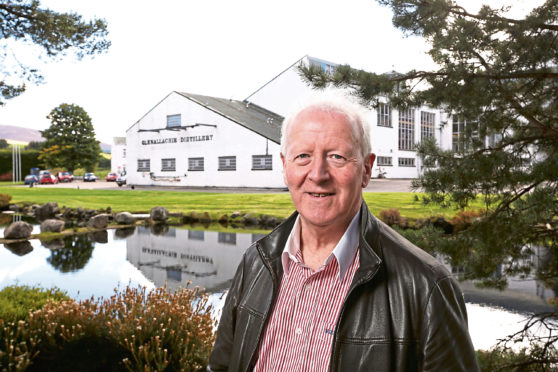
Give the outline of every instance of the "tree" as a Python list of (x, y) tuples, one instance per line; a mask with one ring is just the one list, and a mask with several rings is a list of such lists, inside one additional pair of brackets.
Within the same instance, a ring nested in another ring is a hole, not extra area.
[(347, 88), (364, 101), (376, 105), (380, 96), (387, 97), (392, 105), (405, 108), (424, 104), (440, 108), (466, 122), (466, 129), (459, 139), (461, 145), (459, 152), (443, 151), (433, 140), (418, 144), (417, 149), (427, 169), (413, 185), (428, 192), (423, 202), (435, 202), (447, 206), (465, 207), (479, 198), (484, 202), (484, 210), (464, 229), (437, 243), (444, 249), (454, 253), (454, 265), (465, 267), (465, 278), (483, 278), (488, 285), (505, 286), (507, 274), (528, 274), (534, 268), (529, 256), (535, 249), (540, 252), (542, 262), (553, 262), (553, 265), (539, 265), (536, 275), (550, 288), (558, 288), (558, 173), (558, 0), (548, 0), (521, 19), (508, 17), (507, 8), (495, 9), (485, 5), (475, 14), (449, 0), (377, 0), (393, 10), (393, 24), (407, 34), (423, 37), (430, 45), (429, 54), (438, 67), (431, 71), (411, 71), (400, 74), (380, 75), (354, 69), (346, 65), (329, 74), (317, 67), (300, 66), (300, 73), (316, 88), (332, 85)]
[(79, 106), (72, 104), (61, 104), (50, 112), (47, 118), (51, 120), (51, 126), (47, 129), (41, 132), (43, 137), (46, 140), (40, 153), (39, 158), (49, 167), (61, 167), (73, 171), (78, 167), (82, 167), (89, 171), (93, 170), (99, 159), (100, 155), (100, 149), (99, 142), (95, 138), (95, 132), (89, 116), (84, 109)]
[(41, 150), (43, 145), (43, 142), (36, 141), (32, 141), (28, 143), (25, 148), (27, 149), (25, 150)]
[(75, 13), (60, 13), (41, 7), (39, 0), (0, 0), (0, 35), (2, 42), (0, 53), (0, 62), (3, 66), (3, 76), (0, 82), (0, 106), (5, 104), (6, 100), (17, 96), (24, 92), (26, 88), (25, 82), (40, 83), (44, 78), (37, 69), (21, 62), (18, 56), (13, 55), (11, 46), (15, 42), (26, 45), (37, 45), (48, 58), (55, 59), (65, 56), (71, 51), (79, 60), (86, 55), (93, 55), (107, 51), (111, 42), (105, 39), (108, 33), (106, 21), (99, 19), (94, 19), (88, 22), (83, 20), (81, 16)]
[(8, 142), (4, 139), (0, 139), (0, 149), (4, 149), (9, 147), (9, 146)]

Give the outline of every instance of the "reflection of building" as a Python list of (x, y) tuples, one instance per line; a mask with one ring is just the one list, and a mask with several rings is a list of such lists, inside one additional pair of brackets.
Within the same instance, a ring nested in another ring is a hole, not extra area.
[(169, 288), (184, 286), (191, 280), (191, 286), (198, 286), (212, 292), (227, 289), (244, 252), (254, 240), (261, 236), (254, 234), (243, 234), (195, 230), (176, 229), (172, 228), (163, 235), (153, 235), (149, 229), (144, 227), (138, 227), (135, 234), (127, 238), (127, 260), (139, 268), (144, 275), (154, 281), (155, 285), (161, 286), (166, 283)]

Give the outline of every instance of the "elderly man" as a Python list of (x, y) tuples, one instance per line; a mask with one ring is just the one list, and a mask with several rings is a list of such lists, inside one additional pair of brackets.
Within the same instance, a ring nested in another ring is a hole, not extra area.
[(467, 327), (466, 309), (460, 289), (441, 263), (409, 242), (371, 215), (362, 197), (362, 189), (368, 185), (375, 156), (371, 153), (369, 130), (362, 107), (345, 98), (324, 97), (313, 100), (284, 120), (281, 147), (285, 181), (297, 211), (275, 230), (247, 250), (240, 264), (225, 303), (209, 365), (209, 370), (250, 371), (477, 371), (478, 367)]

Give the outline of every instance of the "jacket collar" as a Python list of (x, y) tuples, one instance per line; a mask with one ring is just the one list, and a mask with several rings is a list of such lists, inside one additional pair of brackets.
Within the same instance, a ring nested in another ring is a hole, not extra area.
[[(359, 225), (360, 235), (359, 239), (360, 263), (359, 267), (355, 273), (352, 286), (370, 280), (374, 275), (378, 269), (382, 261), (381, 247), (379, 243), (379, 225), (377, 220), (370, 212), (364, 200), (361, 205), (360, 214), (360, 221)], [(296, 211), (269, 234), (258, 242), (257, 248), (266, 266), (271, 270), (277, 281), (282, 276), (283, 270), (281, 262), (281, 255), (294, 224), (298, 215)]]

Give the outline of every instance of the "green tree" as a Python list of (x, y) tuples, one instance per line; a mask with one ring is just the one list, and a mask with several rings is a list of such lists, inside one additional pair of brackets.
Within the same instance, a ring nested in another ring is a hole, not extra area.
[(0, 0), (0, 36), (2, 43), (0, 50), (0, 62), (3, 67), (3, 76), (0, 82), (0, 106), (5, 104), (6, 100), (17, 96), (24, 92), (26, 88), (25, 82), (39, 83), (44, 80), (39, 70), (25, 63), (22, 56), (14, 56), (12, 45), (16, 43), (39, 46), (42, 50), (43, 55), (51, 59), (56, 59), (64, 56), (71, 52), (79, 59), (87, 55), (93, 55), (107, 51), (111, 42), (105, 39), (108, 33), (106, 21), (99, 19), (94, 19), (90, 21), (84, 21), (81, 16), (75, 13), (62, 13), (41, 7), (40, 0)]
[(26, 145), (26, 149), (29, 150), (41, 150), (43, 145), (43, 142), (35, 141), (31, 141)]
[(4, 139), (0, 139), (0, 149), (4, 149), (9, 147), (9, 146), (8, 142)]
[(95, 132), (89, 116), (84, 109), (79, 106), (72, 104), (61, 104), (50, 112), (47, 118), (51, 120), (51, 125), (48, 129), (41, 131), (42, 135), (46, 140), (38, 158), (42, 161), (49, 167), (61, 167), (73, 171), (80, 166), (91, 172), (99, 160), (100, 156), (100, 149), (99, 142), (95, 138)]
[[(454, 252), (454, 263), (465, 267), (465, 276), (471, 278), (483, 277), (488, 284), (504, 286), (507, 274), (528, 274), (533, 267), (528, 257), (536, 248), (549, 260), (558, 256), (558, 0), (548, 0), (521, 19), (508, 16), (509, 8), (495, 9), (485, 5), (475, 14), (451, 0), (377, 0), (393, 10), (393, 24), (406, 34), (423, 37), (430, 45), (429, 54), (438, 67), (431, 71), (411, 71), (399, 74), (381, 75), (356, 70), (345, 64), (329, 75), (316, 67), (300, 67), (300, 73), (315, 87), (334, 85), (347, 88), (364, 101), (376, 105), (380, 96), (387, 97), (392, 105), (405, 108), (423, 104), (440, 108), (468, 123), (459, 141), (461, 145), (458, 153), (441, 149), (434, 141), (426, 141), (416, 146), (426, 168), (414, 185), (427, 191), (425, 202), (434, 202), (449, 206), (464, 207), (480, 197), (485, 203), (485, 211), (466, 228), (439, 242), (447, 252)], [(558, 266), (543, 265), (536, 273), (551, 289), (558, 281)]]

